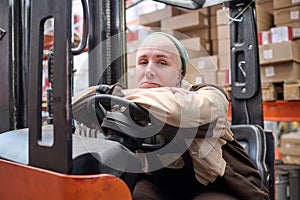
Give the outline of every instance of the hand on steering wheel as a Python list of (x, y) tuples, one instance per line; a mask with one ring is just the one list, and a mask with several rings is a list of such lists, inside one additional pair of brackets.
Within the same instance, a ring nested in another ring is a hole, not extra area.
[(150, 116), (149, 112), (142, 108), (136, 104), (124, 98), (116, 96), (105, 94), (98, 94), (90, 98), (89, 103), (90, 105), (94, 105), (96, 112), (97, 117), (102, 128), (104, 132), (108, 137), (108, 139), (116, 140), (124, 145), (130, 149), (134, 150), (139, 149), (151, 150), (158, 149), (164, 146), (164, 141), (160, 141), (160, 143), (154, 143), (149, 144), (144, 143), (145, 138), (149, 138), (155, 135), (160, 131), (157, 129), (162, 127), (154, 125), (157, 120), (153, 120), (154, 118)]

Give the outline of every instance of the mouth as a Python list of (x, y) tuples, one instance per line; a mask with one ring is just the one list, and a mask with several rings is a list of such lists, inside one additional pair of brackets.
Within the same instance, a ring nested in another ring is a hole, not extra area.
[(141, 84), (140, 83), (139, 88), (155, 88), (160, 87), (162, 86), (156, 83), (149, 82), (145, 82)]

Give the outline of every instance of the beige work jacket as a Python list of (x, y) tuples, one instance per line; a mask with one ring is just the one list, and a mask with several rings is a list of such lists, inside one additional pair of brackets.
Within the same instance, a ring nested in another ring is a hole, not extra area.
[[(192, 159), (193, 164), (196, 177), (199, 182), (206, 185), (211, 182), (215, 181), (218, 176), (223, 176), (225, 172), (226, 162), (222, 157), (222, 146), (233, 139), (233, 135), (230, 129), (227, 117), (228, 115), (228, 101), (226, 97), (219, 89), (212, 87), (203, 87), (196, 91), (191, 91), (186, 94), (184, 94), (170, 90), (163, 90), (160, 92), (150, 92), (154, 89), (136, 89), (133, 93), (124, 91), (126, 98), (136, 103), (150, 111), (150, 113), (160, 120), (165, 122), (171, 126), (184, 128), (205, 127), (200, 129), (194, 139), (187, 139), (186, 142), (189, 146), (188, 151)], [(182, 168), (184, 164), (182, 157), (181, 157), (167, 167), (171, 168)], [(189, 90), (193, 87), (190, 83), (183, 81), (182, 88)]]

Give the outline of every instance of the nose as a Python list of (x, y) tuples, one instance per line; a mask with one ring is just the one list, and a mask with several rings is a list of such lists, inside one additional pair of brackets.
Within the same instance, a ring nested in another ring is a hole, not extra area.
[(154, 68), (155, 68), (153, 63), (148, 63), (147, 67), (146, 65), (145, 73), (146, 77), (150, 78), (151, 77), (155, 76), (155, 72)]

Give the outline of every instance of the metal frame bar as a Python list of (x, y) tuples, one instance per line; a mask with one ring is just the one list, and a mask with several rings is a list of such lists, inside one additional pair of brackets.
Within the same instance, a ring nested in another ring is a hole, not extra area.
[[(29, 165), (64, 173), (68, 173), (71, 168), (72, 154), (72, 126), (71, 103), (71, 80), (72, 72), (71, 61), (72, 57), (71, 50), (71, 14), (72, 0), (52, 0), (51, 2), (47, 0), (31, 0), (31, 18), (30, 22), (31, 26), (29, 56), (29, 106), (28, 113), (30, 117), (29, 122)], [(53, 145), (49, 146), (43, 145), (43, 136), (41, 128), (42, 124), (41, 118), (42, 108), (42, 72), (44, 29), (44, 21), (51, 17), (54, 17), (54, 45), (53, 68), (53, 82), (52, 86), (53, 92)]]
[(127, 67), (126, 56), (126, 33), (125, 0), (118, 1), (116, 0), (105, 0), (101, 1), (95, 0), (89, 0), (89, 7), (91, 16), (89, 38), (89, 86), (101, 83), (104, 84), (113, 84), (118, 82), (125, 85), (127, 84), (127, 80), (123, 76), (126, 72)]
[(230, 16), (233, 20), (230, 26), (230, 37), (231, 59), (231, 85), (232, 93), (231, 91), (232, 99), (232, 124), (257, 124), (264, 128), (263, 119), (263, 113), (261, 89), (260, 76), (259, 62), (256, 21), (255, 4), (253, 1), (247, 1), (238, 4), (234, 2), (230, 3)]
[(5, 0), (0, 0), (0, 28), (2, 29), (1, 33), (0, 48), (0, 53), (1, 57), (0, 62), (0, 78), (1, 76), (0, 82), (1, 86), (0, 95), (1, 96), (0, 101), (0, 116), (1, 120), (0, 125), (0, 133), (7, 131), (12, 129), (12, 120), (11, 122), (12, 111), (11, 107), (12, 107), (10, 99), (12, 94), (10, 93), (11, 89), (11, 75), (10, 69), (11, 45), (10, 41), (11, 37), (11, 28), (10, 24), (11, 18), (11, 9), (12, 9), (9, 5), (9, 1)]

